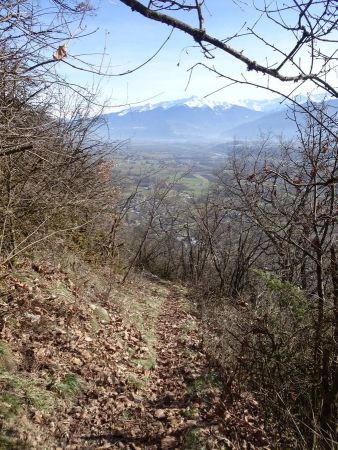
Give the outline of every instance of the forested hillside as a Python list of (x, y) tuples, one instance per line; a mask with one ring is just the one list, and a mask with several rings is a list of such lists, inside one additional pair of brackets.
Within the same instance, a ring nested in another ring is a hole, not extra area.
[[(159, 167), (131, 182), (120, 176), (113, 155), (123, 143), (112, 140), (104, 142), (100, 129), (105, 109), (94, 88), (69, 81), (69, 70), (103, 76), (102, 64), (94, 65), (68, 51), (72, 42), (90, 35), (85, 20), (101, 5), (69, 0), (6, 0), (0, 3), (0, 436), (0, 449), (228, 449), (337, 449), (338, 340), (337, 167), (338, 162), (337, 113), (334, 108), (308, 100), (289, 112), (298, 136), (272, 145), (266, 135), (232, 152), (216, 170), (208, 187), (191, 195), (176, 188), (187, 174), (178, 172), (164, 177)], [(248, 64), (248, 69), (292, 84), (310, 82), (337, 98), (335, 84), (330, 84), (335, 57), (315, 51), (317, 42), (335, 41), (336, 2), (291, 2), (276, 12), (297, 13), (297, 28), (291, 28), (300, 41), (286, 59), (299, 73), (286, 78), (281, 72), (285, 63), (277, 68), (265, 67), (208, 35), (202, 27), (202, 2), (150, 1), (148, 6), (133, 0), (120, 1), (148, 19), (167, 24), (190, 35), (210, 59), (215, 47)], [(302, 45), (310, 45), (313, 60), (325, 62), (319, 71), (307, 73), (293, 59)], [(177, 10), (199, 16), (199, 29), (176, 20)], [(276, 16), (266, 5), (262, 14)], [(143, 177), (149, 177), (145, 190)]]

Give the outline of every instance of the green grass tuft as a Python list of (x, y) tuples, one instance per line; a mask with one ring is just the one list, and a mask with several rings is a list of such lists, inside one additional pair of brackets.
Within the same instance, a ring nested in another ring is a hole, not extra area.
[(52, 395), (43, 387), (38, 385), (34, 380), (15, 375), (11, 373), (2, 371), (0, 374), (0, 385), (1, 389), (0, 396), (0, 415), (7, 419), (18, 415), (22, 409), (29, 405), (39, 410), (45, 410), (50, 408), (54, 404)]
[(5, 342), (1, 341), (0, 342), (0, 371), (3, 370), (9, 371), (14, 370), (16, 366), (14, 356), (9, 348)]
[(13, 438), (7, 435), (2, 432), (0, 432), (0, 450), (27, 450), (31, 448), (29, 444), (19, 440)]
[(211, 373), (212, 374), (208, 374), (198, 377), (192, 381), (188, 387), (188, 393), (191, 394), (204, 394), (214, 390), (221, 387), (221, 383), (216, 375)]
[(143, 389), (146, 385), (146, 378), (142, 378), (138, 377), (134, 374), (130, 374), (128, 377), (127, 381), (130, 388), (137, 390), (139, 390)]
[(187, 450), (200, 450), (201, 448), (201, 442), (199, 429), (195, 427), (193, 427), (186, 432), (182, 445), (182, 449)]
[(156, 354), (153, 349), (150, 349), (148, 353), (145, 358), (139, 359), (135, 359), (134, 362), (137, 366), (141, 366), (142, 367), (146, 370), (151, 370), (155, 368), (156, 364)]
[(183, 416), (188, 419), (192, 419), (198, 416), (198, 410), (196, 408), (192, 408), (188, 407), (187, 409), (182, 412)]
[(62, 397), (67, 398), (72, 398), (76, 396), (80, 393), (81, 389), (81, 387), (75, 375), (73, 374), (66, 374), (62, 381), (54, 385), (54, 388)]
[(15, 417), (20, 413), (22, 405), (17, 396), (11, 393), (5, 392), (3, 392), (0, 396), (0, 417), (1, 417), (5, 419), (9, 419)]

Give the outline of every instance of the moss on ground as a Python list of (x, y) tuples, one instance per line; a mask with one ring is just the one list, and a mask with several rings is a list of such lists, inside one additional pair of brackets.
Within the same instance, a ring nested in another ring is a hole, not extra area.
[(12, 352), (8, 346), (5, 341), (0, 341), (0, 371), (5, 370), (10, 371), (15, 369), (16, 365), (15, 358)]

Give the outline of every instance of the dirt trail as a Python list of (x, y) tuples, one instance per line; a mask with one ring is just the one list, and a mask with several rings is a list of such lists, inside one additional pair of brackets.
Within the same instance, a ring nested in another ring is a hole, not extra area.
[[(127, 398), (127, 408), (111, 425), (111, 430), (108, 434), (82, 436), (83, 449), (91, 448), (160, 449), (216, 449), (239, 448), (268, 448), (261, 429), (251, 423), (247, 416), (239, 417), (238, 413), (225, 405), (222, 399), (222, 387), (216, 373), (211, 371), (206, 357), (202, 350), (197, 325), (193, 317), (187, 310), (187, 302), (174, 287), (161, 305), (161, 311), (157, 319), (156, 336), (156, 363), (154, 369), (149, 371), (147, 385), (134, 392), (123, 392), (118, 400)], [(247, 444), (246, 436), (255, 437), (255, 433), (259, 439), (259, 445)]]
[(203, 350), (199, 324), (190, 311), (190, 304), (182, 288), (156, 278), (136, 277), (124, 285), (117, 281), (110, 286), (109, 295), (102, 291), (102, 279), (83, 274), (92, 282), (74, 284), (66, 272), (40, 266), (33, 270), (28, 267), (6, 279), (11, 299), (6, 305), (6, 323), (0, 335), (0, 342), (6, 343), (7, 352), (0, 371), (0, 418), (6, 419), (0, 426), (0, 449), (4, 441), (10, 449), (55, 450), (129, 449), (246, 449), (269, 448), (257, 402), (252, 402), (244, 396), (227, 396), (218, 376), (212, 369)]

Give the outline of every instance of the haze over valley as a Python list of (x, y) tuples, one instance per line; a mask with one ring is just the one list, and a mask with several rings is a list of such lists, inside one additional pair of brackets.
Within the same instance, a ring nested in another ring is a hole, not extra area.
[[(261, 147), (263, 141), (266, 150), (276, 151), (280, 141), (296, 138), (297, 130), (292, 108), (279, 98), (272, 100), (247, 100), (238, 105), (194, 97), (192, 98), (133, 107), (105, 115), (104, 131), (112, 139), (125, 140), (119, 152), (114, 155), (117, 170), (133, 184), (139, 180), (141, 189), (148, 190), (156, 178), (172, 181), (173, 177), (184, 174), (176, 186), (176, 190), (192, 194), (199, 194), (205, 191), (211, 181), (215, 180), (215, 174), (225, 163), (226, 157), (234, 153), (245, 152), (256, 153)], [(306, 125), (299, 106), (296, 113), (298, 124)], [(333, 112), (337, 110), (338, 100), (330, 100), (326, 103)], [(317, 102), (323, 99), (320, 95), (314, 98)], [(305, 98), (300, 98), (298, 103), (305, 102)]]
[[(153, 104), (148, 104), (137, 107), (132, 107), (104, 115), (107, 128), (111, 137), (115, 139), (129, 139), (133, 141), (151, 141), (155, 140), (200, 142), (225, 142), (233, 139), (248, 140), (258, 139), (261, 134), (269, 135), (272, 140), (278, 140), (281, 136), (286, 138), (295, 137), (297, 131), (297, 127), (293, 119), (293, 113), (292, 106), (281, 99), (256, 101), (252, 100), (243, 101), (235, 104), (193, 97), (191, 98)], [(338, 106), (338, 100), (331, 99), (327, 101), (330, 110), (336, 111)], [(303, 123), (302, 108), (298, 106), (296, 114), (298, 119)], [(299, 105), (305, 104), (307, 98), (298, 98)], [(315, 96), (313, 101), (319, 102), (324, 96)]]

